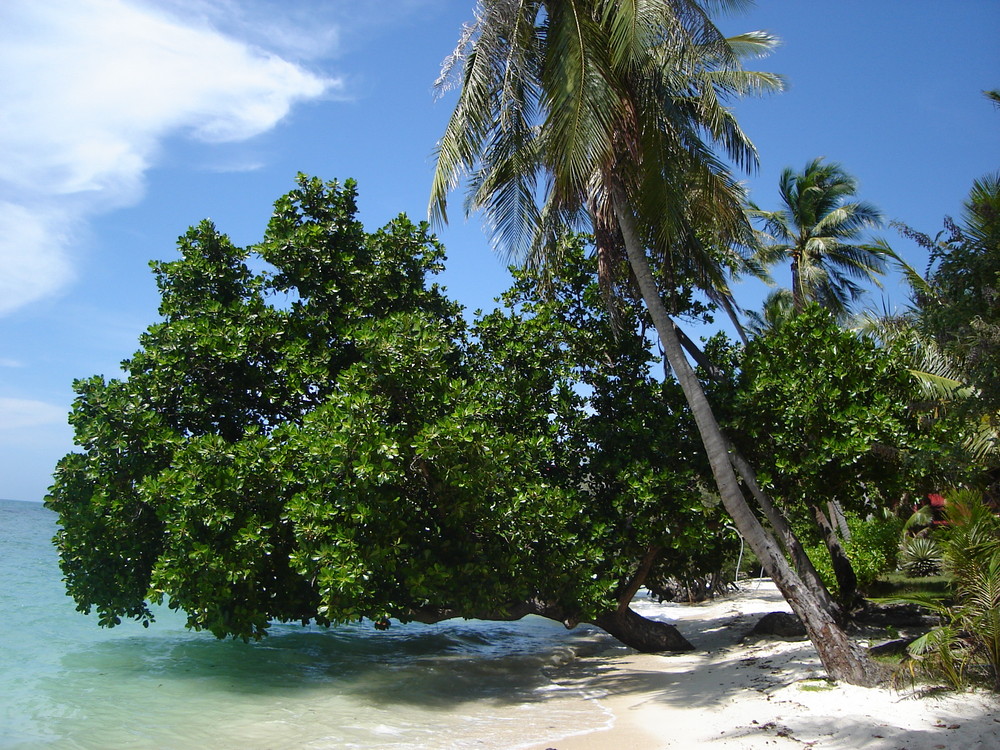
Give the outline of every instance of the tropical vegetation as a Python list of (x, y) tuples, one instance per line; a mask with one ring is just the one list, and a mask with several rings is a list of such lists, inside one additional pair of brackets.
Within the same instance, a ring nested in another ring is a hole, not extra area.
[[(119, 379), (79, 379), (71, 419), (79, 449), (60, 460), (47, 503), (60, 514), (59, 561), (78, 608), (112, 627), (128, 617), (149, 624), (159, 603), (185, 611), (189, 626), (223, 637), (263, 638), (274, 620), (333, 625), (366, 617), (378, 625), (463, 617), (513, 619), (534, 613), (572, 626), (590, 622), (641, 650), (683, 650), (691, 645), (675, 627), (643, 618), (629, 607), (640, 586), (712, 593), (740, 574), (734, 561), (744, 541), (801, 619), (831, 678), (874, 685), (881, 673), (845, 630), (869, 583), (896, 564), (913, 575), (944, 571), (954, 583), (954, 600), (935, 604), (945, 623), (910, 646), (914, 668), (958, 684), (969, 674), (998, 685), (997, 508), (1000, 321), (1000, 173), (976, 180), (960, 217), (935, 238), (903, 227), (931, 256), (923, 277), (871, 233), (883, 220), (875, 205), (856, 199), (857, 181), (841, 166), (818, 157), (780, 177), (778, 211), (759, 209), (732, 172), (756, 167), (757, 153), (730, 108), (739, 97), (781, 91), (781, 77), (746, 68), (777, 41), (764, 31), (724, 37), (711, 15), (744, 3), (685, 0), (482, 0), (438, 81), (442, 91), (457, 87), (455, 106), (437, 150), (429, 213), (444, 222), (452, 191), (467, 187), (467, 213), (483, 212), (515, 281), (493, 309), (470, 320), (432, 279), (446, 258), (429, 225), (400, 216), (372, 233), (357, 220), (357, 185), (299, 176), (295, 189), (279, 199), (261, 242), (241, 249), (207, 220), (180, 237), (178, 259), (151, 263), (161, 295), (160, 320), (148, 327)], [(848, 317), (892, 264), (898, 265), (913, 288), (912, 306), (899, 316)], [(789, 288), (775, 291), (743, 331), (731, 287), (742, 274), (763, 277), (778, 263), (789, 266)], [(914, 535), (905, 518), (927, 493), (954, 487), (985, 490), (986, 505), (949, 489), (949, 524)], [(721, 311), (734, 320), (742, 344), (716, 337), (699, 347), (681, 328)]]
[(619, 298), (618, 319), (632, 321), (632, 330), (616, 327), (602, 299), (594, 261), (586, 258), (581, 238), (565, 238), (563, 267), (548, 276), (543, 299), (539, 278), (522, 272), (501, 306), (469, 327), (429, 276), (441, 268), (443, 250), (426, 229), (401, 217), (370, 234), (355, 219), (356, 186), (300, 177), (298, 187), (279, 200), (262, 243), (238, 249), (208, 221), (192, 228), (179, 242), (180, 259), (152, 264), (162, 294), (161, 321), (148, 328), (120, 380), (83, 379), (71, 418), (81, 450), (60, 461), (48, 502), (62, 517), (57, 542), (69, 591), (83, 612), (96, 611), (101, 623), (112, 627), (126, 617), (149, 623), (156, 603), (185, 611), (189, 626), (222, 636), (261, 639), (273, 620), (337, 624), (357, 619), (434, 622), (447, 618), (516, 619), (532, 612), (571, 625), (589, 621), (641, 650), (682, 650), (691, 646), (674, 627), (639, 617), (628, 605), (643, 581), (693, 569), (710, 571), (736, 555), (737, 539), (722, 528), (718, 503), (704, 502), (698, 488), (707, 480), (707, 465), (690, 459), (697, 439), (676, 385), (659, 380), (636, 303)]
[(910, 674), (943, 681), (956, 689), (971, 683), (985, 684), (995, 690), (1000, 690), (1000, 515), (984, 504), (978, 493), (967, 490), (953, 493), (948, 498), (948, 526), (939, 536), (937, 560), (951, 577), (954, 597), (951, 602), (925, 597), (912, 596), (907, 599), (937, 612), (943, 623), (912, 642), (908, 648), (910, 659), (906, 664)]
[(838, 315), (846, 314), (867, 289), (863, 284), (878, 285), (880, 275), (885, 272), (888, 252), (884, 242), (864, 242), (864, 231), (882, 226), (882, 214), (873, 204), (853, 199), (857, 192), (857, 181), (839, 165), (817, 158), (809, 162), (800, 173), (786, 167), (779, 179), (780, 210), (764, 211), (751, 202), (749, 214), (763, 225), (764, 237), (757, 256), (765, 266), (784, 261), (790, 264), (790, 288), (793, 310), (800, 313), (809, 301), (815, 302)]
[[(723, 99), (778, 88), (777, 77), (745, 71), (740, 57), (769, 50), (773, 40), (759, 32), (728, 39), (720, 33), (705, 9), (697, 2), (503, 2), (480, 2), (477, 22), (468, 28), (450, 62), (461, 69), (459, 100), (440, 144), (431, 200), (431, 213), (443, 219), (448, 192), (467, 177), (470, 209), (484, 209), (501, 245), (537, 264), (556, 253), (554, 240), (565, 226), (587, 228), (594, 236), (607, 290), (634, 281), (696, 423), (721, 500), (742, 535), (804, 623), (828, 671), (836, 678), (867, 685), (876, 679), (872, 666), (838, 626), (826, 591), (801, 581), (773, 535), (761, 524), (742, 492), (727, 439), (681, 346), (674, 315), (694, 288), (719, 290), (728, 258), (717, 251), (753, 241), (739, 186), (712, 149), (719, 148), (738, 166), (753, 166), (757, 155)], [(619, 257), (628, 259), (629, 276), (615, 278), (608, 270)], [(744, 480), (755, 484), (746, 461), (739, 461)]]

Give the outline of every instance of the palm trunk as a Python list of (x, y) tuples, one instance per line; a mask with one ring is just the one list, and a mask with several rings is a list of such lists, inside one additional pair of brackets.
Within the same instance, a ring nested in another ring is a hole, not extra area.
[[(729, 458), (736, 472), (741, 478), (776, 533), (778, 541), (791, 558), (795, 570), (834, 619), (841, 623), (843, 617), (843, 612), (832, 596), (792, 529), (786, 517), (774, 504), (757, 482), (755, 471), (734, 444), (729, 441), (728, 446)], [(719, 369), (711, 363), (700, 348), (675, 324), (674, 326), (682, 346), (701, 368), (714, 380)]]
[(783, 546), (791, 558), (795, 570), (833, 619), (843, 623), (844, 613), (832, 596), (792, 529), (786, 517), (773, 503), (757, 482), (755, 473), (750, 465), (734, 445), (730, 445), (730, 458), (735, 469), (741, 477), (767, 518)]
[(635, 224), (635, 219), (628, 208), (623, 187), (619, 184), (613, 187), (613, 206), (624, 240), (629, 262), (667, 358), (681, 386), (701, 436), (723, 504), (740, 533), (753, 550), (795, 613), (804, 624), (825, 668), (832, 679), (865, 686), (877, 683), (876, 668), (869, 658), (852, 642), (821, 603), (790, 567), (774, 539), (761, 525), (743, 496), (730, 460), (727, 441), (716, 420), (699, 381), (684, 355), (672, 321), (663, 304)]
[(745, 346), (749, 344), (749, 339), (741, 321), (733, 304), (728, 295), (723, 292), (717, 301), (723, 308), (731, 322), (736, 332)]
[(851, 531), (849, 526), (842, 506), (838, 500), (835, 499), (828, 502), (829, 517), (832, 525), (838, 532), (841, 538), (846, 542), (851, 541)]
[(805, 305), (803, 291), (800, 284), (800, 254), (798, 250), (793, 250), (791, 260), (791, 280), (793, 300), (793, 313), (797, 315), (801, 313), (805, 309)]

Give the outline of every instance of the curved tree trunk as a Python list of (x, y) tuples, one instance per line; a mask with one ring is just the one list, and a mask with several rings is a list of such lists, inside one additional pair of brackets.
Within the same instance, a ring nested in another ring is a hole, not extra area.
[(661, 548), (651, 544), (639, 564), (636, 572), (629, 581), (618, 594), (617, 598), (619, 603), (618, 610), (623, 611), (628, 608), (630, 603), (638, 591), (645, 582), (659, 553)]
[(632, 214), (628, 208), (623, 187), (619, 184), (613, 187), (612, 203), (624, 240), (629, 262), (667, 358), (682, 388), (702, 439), (722, 501), (740, 533), (753, 550), (795, 613), (804, 624), (825, 668), (832, 679), (865, 686), (876, 685), (878, 678), (876, 666), (848, 637), (816, 596), (790, 567), (774, 539), (760, 524), (742, 494), (729, 456), (728, 445), (694, 372), (684, 355), (672, 321), (663, 304)]
[(623, 643), (642, 652), (680, 652), (693, 650), (694, 646), (672, 625), (643, 617), (628, 607), (602, 614), (591, 622)]
[(722, 307), (742, 342), (745, 346), (749, 344), (749, 339), (745, 329), (728, 294), (721, 294), (717, 301)]

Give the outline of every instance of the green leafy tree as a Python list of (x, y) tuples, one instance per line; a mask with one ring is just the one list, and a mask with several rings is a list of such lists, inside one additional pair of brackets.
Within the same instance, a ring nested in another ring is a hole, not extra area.
[(858, 579), (826, 508), (835, 503), (857, 517), (881, 514), (883, 508), (894, 504), (905, 494), (933, 489), (927, 476), (941, 454), (937, 444), (945, 425), (938, 423), (933, 431), (921, 428), (920, 417), (910, 407), (919, 396), (918, 385), (898, 355), (881, 348), (875, 341), (840, 328), (829, 312), (813, 304), (780, 327), (754, 339), (742, 355), (731, 402), (734, 437), (758, 468), (760, 479), (800, 529), (815, 529), (830, 553), (843, 605), (849, 610), (855, 603)]
[[(677, 287), (712, 278), (722, 266), (713, 250), (749, 239), (741, 189), (712, 151), (718, 145), (739, 165), (753, 165), (756, 153), (723, 101), (730, 97), (780, 87), (777, 77), (744, 71), (740, 57), (769, 50), (774, 40), (761, 33), (726, 40), (700, 3), (688, 0), (624, 3), (607, 0), (510, 2), (483, 0), (477, 6), (477, 21), (466, 29), (444, 72), (460, 68), (460, 95), (439, 146), (430, 204), (431, 216), (444, 219), (448, 193), (469, 177), (469, 209), (485, 209), (501, 246), (529, 262), (540, 263), (557, 255), (554, 240), (565, 226), (587, 228), (595, 236), (598, 258), (606, 269), (624, 257), (697, 426), (724, 508), (804, 623), (831, 676), (864, 685), (876, 679), (870, 664), (839, 628), (817, 592), (802, 584), (743, 496), (731, 461), (730, 446), (685, 355), (671, 314), (682, 312)], [(629, 281), (604, 274), (609, 288)]]
[(300, 177), (298, 188), (278, 201), (263, 242), (248, 250), (237, 248), (206, 221), (180, 239), (181, 259), (153, 264), (162, 297), (161, 320), (147, 330), (122, 379), (79, 380), (72, 419), (81, 450), (60, 460), (47, 503), (61, 515), (57, 544), (69, 591), (83, 612), (96, 611), (103, 626), (131, 617), (148, 624), (157, 602), (185, 611), (189, 626), (223, 636), (260, 638), (273, 621), (314, 621), (324, 626), (368, 617), (382, 628), (391, 620), (433, 622), (456, 616), (511, 619), (534, 613), (572, 624), (590, 621), (643, 651), (691, 648), (674, 627), (643, 619), (627, 605), (647, 576), (688, 562), (693, 550), (728, 543), (707, 533), (719, 514), (696, 499), (705, 468), (689, 461), (693, 434), (679, 395), (650, 375), (655, 364), (642, 328), (616, 329), (580, 240), (566, 243), (567, 273), (547, 276), (549, 296), (539, 297), (539, 278), (523, 273), (501, 307), (468, 330), (456, 306), (425, 278), (442, 267), (443, 249), (426, 231), (401, 217), (371, 235), (355, 219), (355, 187)]
[[(561, 457), (546, 473), (566, 486), (581, 488), (584, 509), (571, 535), (588, 541), (589, 568), (596, 581), (611, 581), (616, 610), (624, 615), (635, 592), (646, 581), (664, 579), (689, 570), (692, 575), (717, 573), (727, 555), (734, 562), (738, 553), (737, 537), (725, 531), (718, 504), (705, 504), (700, 488), (710, 479), (707, 464), (698, 459), (698, 438), (677, 382), (656, 377), (659, 361), (650, 353), (646, 319), (638, 300), (619, 296), (610, 310), (601, 290), (596, 259), (585, 256), (585, 244), (578, 238), (562, 242), (562, 264), (543, 273), (512, 268), (517, 283), (503, 296), (505, 306), (479, 320), (473, 330), (479, 340), (469, 359), (484, 369), (476, 378), (498, 384), (513, 421), (522, 419), (517, 397), (537, 399), (544, 389), (553, 392), (547, 428), (556, 434)], [(615, 625), (606, 616), (596, 622), (613, 633)], [(554, 372), (562, 373), (558, 383), (546, 379)], [(534, 395), (523, 390), (532, 383)]]
[[(283, 507), (297, 469), (280, 466), (278, 446), (305, 439), (318, 407), (335, 397), (346, 400), (345, 413), (358, 406), (339, 379), (357, 376), (377, 326), (399, 325), (402, 330), (440, 328), (437, 367), (445, 368), (454, 358), (444, 346), (461, 327), (457, 307), (424, 282), (424, 275), (441, 267), (442, 251), (423, 229), (402, 218), (368, 236), (355, 218), (354, 184), (327, 185), (302, 177), (298, 188), (278, 201), (264, 241), (255, 252), (272, 270), (253, 274), (246, 265), (250, 252), (236, 248), (207, 221), (180, 239), (181, 260), (153, 264), (162, 296), (161, 319), (141, 337), (142, 349), (122, 366), (128, 377), (109, 381), (96, 377), (78, 382), (72, 420), (82, 451), (60, 461), (49, 501), (64, 520), (58, 539), (69, 589), (84, 612), (96, 608), (104, 625), (124, 617), (149, 618), (148, 602), (169, 594), (172, 605), (186, 610), (191, 626), (249, 637), (263, 631), (269, 618), (305, 619), (322, 605), (309, 575), (293, 561), (292, 548), (309, 537)], [(373, 447), (368, 443), (359, 465), (370, 466)]]
[(882, 222), (881, 213), (869, 202), (849, 200), (857, 193), (857, 181), (838, 164), (825, 162), (821, 158), (810, 161), (800, 173), (786, 167), (779, 178), (779, 191), (782, 207), (775, 211), (764, 211), (751, 203), (751, 215), (762, 222), (767, 240), (760, 253), (761, 260), (768, 265), (781, 261), (790, 263), (793, 309), (800, 313), (809, 301), (817, 302), (839, 315), (848, 312), (851, 306), (865, 291), (858, 281), (879, 285), (879, 276), (885, 272), (887, 251), (883, 242), (860, 242), (865, 230), (879, 227)]

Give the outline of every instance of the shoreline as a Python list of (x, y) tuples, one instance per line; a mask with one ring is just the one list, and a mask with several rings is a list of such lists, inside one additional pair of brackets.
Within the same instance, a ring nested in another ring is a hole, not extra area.
[(609, 712), (613, 718), (607, 728), (520, 745), (523, 750), (616, 750), (706, 747), (740, 750), (813, 747), (834, 750), (938, 750), (942, 748), (1000, 748), (1000, 696), (983, 692), (919, 694), (910, 689), (866, 688), (830, 683), (809, 640), (761, 639), (741, 640), (762, 613), (790, 610), (770, 581), (752, 581), (732, 596), (697, 605), (661, 605), (641, 598), (634, 607), (644, 615), (675, 623), (699, 650), (677, 655), (614, 653), (578, 659), (550, 673), (553, 683), (587, 697), (573, 700), (592, 701), (594, 710)]

